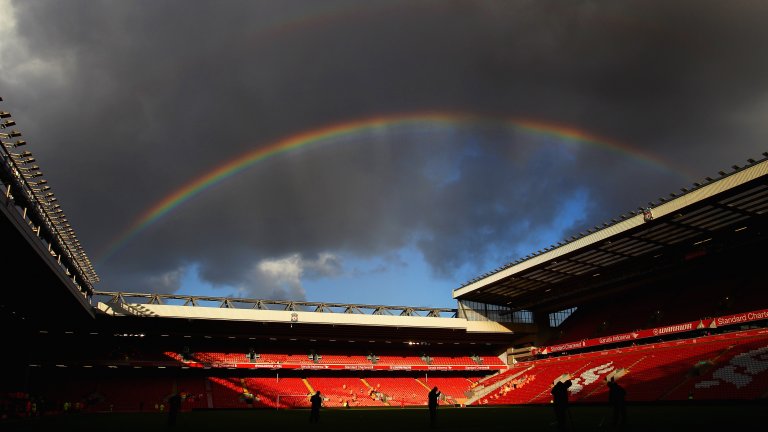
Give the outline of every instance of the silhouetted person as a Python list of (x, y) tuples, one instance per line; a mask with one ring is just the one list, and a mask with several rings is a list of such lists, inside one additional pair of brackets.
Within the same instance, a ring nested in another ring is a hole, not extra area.
[(310, 423), (315, 423), (319, 422), (319, 414), (322, 401), (321, 395), (319, 391), (318, 391), (310, 398), (311, 406), (310, 419)]
[(613, 427), (626, 424), (626, 393), (625, 389), (615, 382), (615, 377), (611, 377), (607, 384), (609, 388), (609, 402), (613, 409)]
[(181, 407), (182, 399), (180, 393), (174, 393), (168, 400), (169, 409), (168, 412), (169, 415), (168, 420), (168, 425), (171, 427), (175, 426), (177, 418), (178, 413)]
[(430, 426), (434, 427), (436, 423), (436, 419), (438, 403), (438, 398), (441, 394), (436, 385), (428, 394), (428, 405), (430, 417)]
[(558, 381), (552, 388), (551, 393), (553, 397), (553, 403), (557, 422), (558, 430), (563, 431), (567, 430), (568, 397), (568, 389), (572, 384), (571, 380), (567, 379), (566, 381)]

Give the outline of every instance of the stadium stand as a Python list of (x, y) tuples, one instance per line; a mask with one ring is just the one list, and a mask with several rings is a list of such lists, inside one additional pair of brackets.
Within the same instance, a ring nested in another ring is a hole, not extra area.
[[(648, 402), (664, 400), (687, 400), (690, 394), (695, 394), (696, 399), (754, 399), (764, 396), (768, 365), (768, 330), (758, 329), (686, 339), (558, 357), (534, 361), (531, 369), (519, 376), (509, 372), (494, 377), (496, 382), (503, 381), (505, 386), (475, 402), (481, 404), (508, 404), (547, 403), (551, 400), (549, 392), (555, 379), (565, 374), (572, 376), (573, 386), (569, 389), (572, 402), (606, 402), (607, 396), (606, 379), (615, 375), (628, 392), (628, 400)], [(723, 393), (725, 387), (732, 393)], [(707, 371), (702, 376), (702, 367)]]
[[(444, 310), (392, 307), (354, 305), (334, 305), (252, 299), (206, 298), (216, 306), (197, 306), (201, 299), (193, 296), (92, 291), (92, 283), (99, 281), (83, 252), (78, 260), (67, 259), (66, 244), (49, 244), (39, 236), (41, 220), (27, 182), (14, 171), (7, 156), (0, 164), (0, 175), (6, 193), (0, 195), (3, 247), (14, 251), (3, 264), (8, 269), (20, 268), (30, 275), (29, 286), (45, 287), (40, 301), (31, 301), (23, 290), (9, 290), (0, 305), (0, 324), (7, 329), (5, 347), (29, 346), (0, 357), (0, 370), (6, 371), (0, 390), (16, 399), (36, 400), (45, 411), (157, 411), (166, 409), (168, 395), (182, 391), (185, 409), (307, 408), (309, 394), (320, 389), (327, 407), (424, 406), (430, 387), (441, 387), (447, 404), (550, 404), (552, 383), (567, 373), (572, 377), (571, 400), (575, 403), (606, 403), (606, 379), (613, 376), (625, 388), (629, 402), (663, 402), (687, 400), (765, 400), (768, 382), (768, 295), (762, 274), (768, 204), (768, 159), (758, 160), (649, 207), (484, 274), (454, 291), (459, 308)], [(560, 325), (549, 325), (549, 315), (576, 308)], [(506, 361), (515, 347), (523, 351), (525, 361)]]

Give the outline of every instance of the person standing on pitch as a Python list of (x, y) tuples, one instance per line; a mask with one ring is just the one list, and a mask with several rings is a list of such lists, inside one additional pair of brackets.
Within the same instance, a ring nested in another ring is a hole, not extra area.
[(171, 427), (175, 426), (176, 424), (178, 414), (181, 408), (182, 398), (180, 393), (174, 391), (174, 394), (169, 397), (168, 401), (169, 407), (168, 416), (168, 425)]
[(430, 417), (430, 426), (433, 427), (436, 425), (436, 416), (438, 403), (438, 399), (441, 393), (435, 385), (428, 395), (428, 405)]
[(563, 431), (567, 430), (568, 397), (568, 389), (572, 384), (570, 376), (564, 381), (558, 381), (553, 387), (551, 391), (553, 398), (553, 403), (557, 422), (558, 430)]
[(310, 398), (311, 406), (310, 419), (310, 423), (319, 423), (319, 415), (320, 409), (322, 402), (320, 391), (318, 391)]
[(617, 383), (615, 382), (615, 378), (613, 375), (607, 384), (609, 388), (609, 402), (613, 409), (613, 426), (624, 425), (626, 424), (626, 390)]

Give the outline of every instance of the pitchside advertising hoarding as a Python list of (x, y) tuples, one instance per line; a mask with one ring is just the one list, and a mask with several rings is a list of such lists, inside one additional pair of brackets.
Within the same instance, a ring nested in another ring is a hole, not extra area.
[(638, 330), (631, 332), (584, 340), (571, 342), (540, 348), (535, 351), (535, 353), (542, 354), (546, 354), (571, 350), (631, 341), (635, 340), (655, 337), (704, 329), (708, 329), (768, 319), (768, 309), (763, 310), (747, 312), (707, 319), (648, 329)]

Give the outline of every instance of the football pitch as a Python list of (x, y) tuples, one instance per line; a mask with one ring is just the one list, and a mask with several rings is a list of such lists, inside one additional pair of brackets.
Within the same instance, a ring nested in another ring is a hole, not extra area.
[[(557, 431), (552, 408), (547, 406), (506, 406), (502, 407), (439, 408), (437, 426), (430, 428), (427, 408), (322, 409), (319, 423), (309, 424), (309, 410), (225, 410), (181, 412), (174, 427), (168, 425), (168, 413), (84, 413), (2, 421), (0, 427), (1, 431), (126, 431), (141, 432), (164, 431), (302, 431), (383, 431), (396, 432), (429, 430), (452, 431)], [(628, 407), (628, 424), (620, 429), (611, 426), (611, 412), (609, 406), (574, 406), (570, 408), (569, 431), (616, 430), (639, 431), (690, 430), (695, 429), (708, 430), (763, 427), (768, 420), (768, 407), (764, 404), (710, 404), (706, 405), (641, 405)]]

